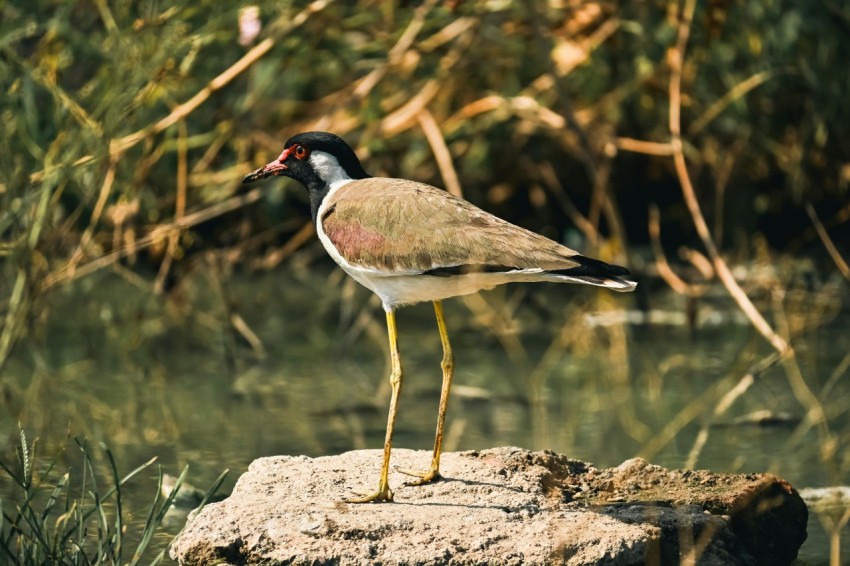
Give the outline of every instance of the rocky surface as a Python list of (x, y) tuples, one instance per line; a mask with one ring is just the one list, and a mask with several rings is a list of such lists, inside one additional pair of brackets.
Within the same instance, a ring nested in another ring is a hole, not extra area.
[[(391, 473), (395, 503), (347, 504), (342, 499), (376, 487), (381, 451), (357, 451), (324, 458), (273, 457), (256, 460), (239, 480), (230, 498), (207, 506), (192, 519), (171, 548), (171, 555), (183, 566), (207, 564), (417, 564), (630, 564), (778, 565), (791, 563), (806, 536), (807, 508), (795, 490), (783, 480), (768, 474), (720, 475), (705, 471), (670, 471), (637, 458), (607, 470), (549, 452), (530, 452), (514, 447), (442, 455), (443, 480), (424, 487), (403, 487), (406, 475)], [(393, 464), (403, 469), (427, 467), (430, 452), (393, 449)]]

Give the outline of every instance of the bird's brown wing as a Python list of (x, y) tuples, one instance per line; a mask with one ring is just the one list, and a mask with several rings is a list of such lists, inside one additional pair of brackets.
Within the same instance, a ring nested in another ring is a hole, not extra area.
[(560, 271), (582, 268), (585, 259), (576, 252), (545, 237), (509, 223), (439, 189), (422, 183), (391, 178), (370, 178), (350, 182), (329, 196), (320, 220), (322, 229), (341, 255), (352, 265), (358, 268), (396, 273), (432, 272), (436, 275), (459, 273), (466, 271), (500, 271), (518, 269), (540, 269), (548, 271)]

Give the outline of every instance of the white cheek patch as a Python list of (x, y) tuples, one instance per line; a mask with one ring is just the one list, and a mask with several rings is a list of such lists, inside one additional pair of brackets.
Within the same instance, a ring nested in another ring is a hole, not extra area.
[(316, 174), (329, 186), (331, 193), (352, 180), (338, 161), (334, 156), (326, 152), (317, 150), (312, 152), (309, 157), (309, 161)]

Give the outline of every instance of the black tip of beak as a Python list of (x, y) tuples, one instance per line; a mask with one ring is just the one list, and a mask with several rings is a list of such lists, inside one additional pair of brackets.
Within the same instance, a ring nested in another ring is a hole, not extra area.
[(250, 173), (244, 176), (242, 180), (242, 184), (247, 184), (267, 177), (271, 174), (265, 171), (266, 167), (261, 167)]

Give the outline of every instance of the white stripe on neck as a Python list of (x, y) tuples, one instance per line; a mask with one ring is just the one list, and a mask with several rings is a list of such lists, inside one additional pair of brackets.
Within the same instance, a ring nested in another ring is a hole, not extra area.
[(336, 157), (324, 151), (316, 150), (310, 154), (309, 160), (313, 169), (316, 173), (329, 187), (329, 194), (334, 192), (344, 185), (353, 180), (340, 164)]

